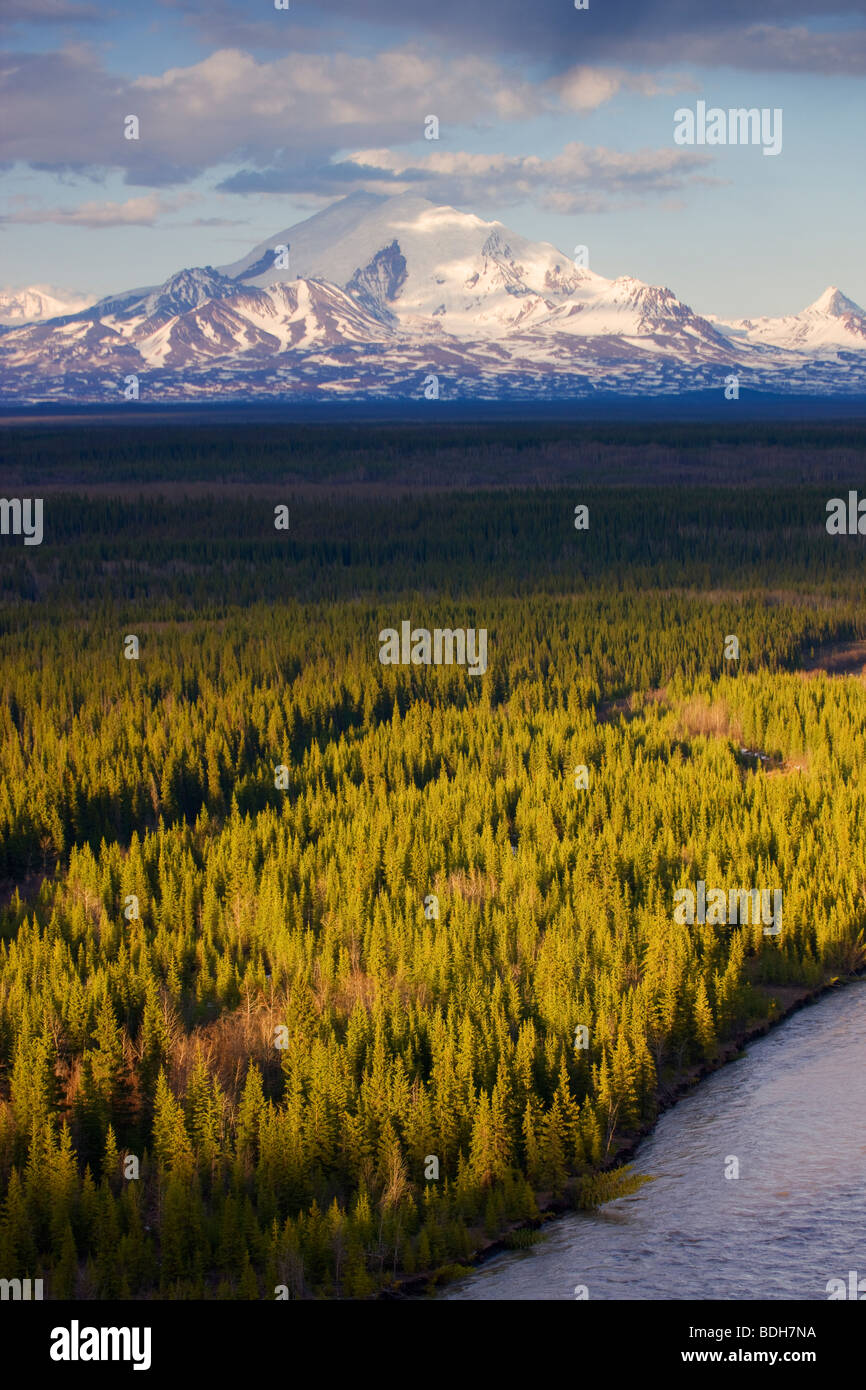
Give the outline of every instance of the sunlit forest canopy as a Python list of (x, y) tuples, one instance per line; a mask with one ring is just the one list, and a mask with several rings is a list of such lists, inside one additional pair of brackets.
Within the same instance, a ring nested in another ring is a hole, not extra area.
[[(580, 1207), (616, 1184), (594, 1177), (653, 1117), (678, 1077), (713, 1062), (728, 1043), (775, 1014), (787, 996), (863, 966), (866, 907), (863, 742), (866, 694), (855, 657), (866, 637), (862, 537), (827, 535), (825, 502), (841, 489), (820, 477), (783, 487), (653, 486), (330, 493), (290, 481), (199, 490), (75, 490), (65, 460), (63, 486), (43, 490), (46, 534), (38, 548), (6, 535), (0, 546), (0, 880), (0, 1268), (6, 1277), (44, 1277), (49, 1297), (180, 1297), (369, 1296), (392, 1281), (458, 1264), (506, 1226), (533, 1220), (551, 1199)], [(783, 890), (783, 932), (674, 923), (674, 892), (696, 884)], [(485, 628), (489, 669), (380, 665), (378, 633), (407, 619), (416, 627)], [(276, 504), (289, 505), (289, 530), (274, 529)], [(588, 506), (588, 529), (575, 530), (575, 505)]]

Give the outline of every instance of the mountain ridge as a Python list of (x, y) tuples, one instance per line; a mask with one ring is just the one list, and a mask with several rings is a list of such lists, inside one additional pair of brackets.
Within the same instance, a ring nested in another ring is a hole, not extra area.
[(0, 400), (107, 399), (133, 373), (167, 399), (281, 396), (418, 396), (429, 377), (455, 396), (557, 396), (612, 391), (638, 395), (721, 387), (732, 373), (754, 389), (849, 394), (866, 386), (866, 313), (832, 284), (800, 314), (729, 321), (696, 313), (667, 287), (650, 286), (628, 274), (609, 281), (545, 242), (532, 242), (504, 226), (412, 195), (353, 194), (253, 247), (247, 255), (227, 265), (185, 267), (159, 285), (124, 291), (68, 314), (0, 327)]

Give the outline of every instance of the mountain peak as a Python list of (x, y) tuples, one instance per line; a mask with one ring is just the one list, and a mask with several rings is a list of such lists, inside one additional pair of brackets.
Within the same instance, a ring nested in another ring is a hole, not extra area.
[(854, 314), (859, 317), (863, 317), (863, 312), (858, 305), (847, 297), (835, 286), (829, 286), (804, 312), (825, 315), (837, 318), (850, 314)]
[(172, 275), (160, 286), (147, 296), (144, 302), (144, 311), (148, 317), (161, 313), (181, 313), (201, 306), (210, 300), (223, 298), (236, 291), (237, 286), (229, 279), (210, 266), (185, 268)]
[(0, 323), (13, 325), (53, 318), (78, 312), (94, 302), (94, 297), (41, 284), (34, 284), (20, 288), (0, 288)]

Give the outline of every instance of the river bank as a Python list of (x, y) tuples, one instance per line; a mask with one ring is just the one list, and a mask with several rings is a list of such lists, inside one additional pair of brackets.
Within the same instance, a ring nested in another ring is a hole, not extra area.
[[(609, 1172), (631, 1162), (642, 1144), (655, 1130), (661, 1117), (682, 1099), (693, 1093), (702, 1081), (742, 1057), (748, 1045), (766, 1036), (803, 1009), (829, 994), (839, 991), (866, 972), (865, 967), (844, 976), (829, 976), (819, 985), (812, 988), (793, 986), (755, 986), (768, 1001), (775, 999), (779, 1007), (773, 1016), (750, 1023), (722, 1046), (714, 1057), (687, 1068), (657, 1087), (655, 1117), (617, 1142), (607, 1157), (593, 1169), (593, 1173)], [(398, 1279), (378, 1292), (377, 1298), (416, 1298), (434, 1292), (437, 1288), (469, 1274), (496, 1257), (513, 1251), (523, 1243), (514, 1238), (520, 1232), (534, 1232), (578, 1210), (577, 1199), (581, 1183), (587, 1175), (569, 1180), (563, 1194), (535, 1193), (538, 1218), (507, 1223), (496, 1237), (479, 1242), (474, 1251), (457, 1266), (451, 1265), (421, 1272)]]

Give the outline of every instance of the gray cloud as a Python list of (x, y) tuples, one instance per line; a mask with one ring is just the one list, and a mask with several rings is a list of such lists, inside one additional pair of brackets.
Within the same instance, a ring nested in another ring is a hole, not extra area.
[[(719, 33), (685, 35), (677, 45), (678, 62), (708, 67), (729, 67), (758, 72), (788, 72), (857, 77), (866, 73), (866, 29), (847, 32), (813, 33), (804, 26), (784, 27), (755, 24)], [(663, 63), (666, 46), (664, 41), (651, 39), (639, 45), (624, 45), (621, 54), (623, 61), (639, 61), (651, 66)]]
[[(0, 159), (11, 165), (16, 159), (55, 173), (121, 169), (128, 184), (155, 188), (185, 183), (207, 171), (240, 164), (241, 170), (223, 181), (222, 190), (236, 192), (262, 191), (283, 180), (300, 189), (308, 172), (310, 193), (319, 191), (325, 167), (328, 187), (357, 176), (330, 162), (341, 149), (363, 145), (394, 147), (419, 141), (429, 112), (437, 113), (446, 142), (448, 131), (471, 123), (491, 126), (534, 117), (546, 112), (579, 113), (596, 109), (625, 89), (650, 95), (689, 88), (688, 78), (663, 88), (653, 76), (633, 74), (621, 68), (579, 66), (534, 83), (496, 61), (471, 55), (449, 59), (408, 47), (367, 55), (337, 53), (260, 59), (238, 49), (218, 50), (199, 62), (125, 82), (106, 72), (92, 46), (78, 43), (51, 54), (10, 54), (0, 64), (0, 102), (8, 114), (0, 138)], [(140, 139), (124, 139), (124, 121), (129, 114), (138, 117)]]
[[(0, 61), (0, 104), (6, 113), (0, 137), (0, 159), (11, 165), (16, 159), (54, 172), (122, 168), (128, 183), (156, 187), (185, 182), (224, 163), (268, 164), (281, 150), (303, 148), (307, 157), (323, 160), (351, 142), (402, 143), (420, 138), (433, 92), (442, 120), (457, 124), (532, 116), (545, 100), (538, 88), (489, 60), (470, 56), (450, 61), (407, 48), (363, 56), (347, 54), (307, 55), (300, 64), (294, 56), (261, 61), (240, 50), (219, 50), (196, 64), (126, 81), (106, 72), (91, 46), (76, 43), (55, 54), (11, 53)], [(124, 119), (131, 114), (139, 118), (140, 139), (124, 139)]]
[[(243, 46), (261, 51), (310, 42), (310, 20), (336, 38), (341, 29), (349, 45), (358, 50), (366, 33), (373, 37), (386, 28), (410, 38), (425, 34), (451, 52), (528, 55), (555, 70), (578, 63), (634, 63), (640, 65), (689, 61), (749, 69), (855, 74), (866, 71), (865, 40), (866, 0), (727, 0), (724, 5), (699, 4), (692, 0), (593, 0), (588, 10), (576, 11), (569, 0), (516, 0), (382, 0), (360, 7), (355, 0), (318, 0), (314, 9), (294, 0), (290, 11), (264, 14), (259, 0), (160, 0), (165, 7), (185, 17), (207, 43)], [(848, 32), (826, 31), (828, 20), (847, 26)]]
[(226, 47), (243, 49), (263, 55), (285, 52), (297, 53), (331, 50), (337, 47), (360, 52), (366, 47), (359, 39), (356, 15), (351, 15), (349, 24), (339, 15), (326, 15), (319, 5), (305, 6), (302, 0), (291, 0), (292, 7), (286, 11), (275, 11), (271, 1), (253, 0), (251, 4), (242, 0), (174, 0), (157, 0), (160, 6), (183, 21), (209, 50)]
[(669, 149), (623, 153), (572, 142), (554, 157), (491, 155), (462, 152), (435, 152), (420, 160), (382, 149), (359, 152), (346, 160), (313, 168), (276, 168), (234, 175), (221, 186), (225, 191), (287, 194), (312, 193), (328, 199), (361, 189), (372, 192), (398, 193), (412, 190), (436, 202), (474, 207), (514, 205), (528, 200), (557, 213), (595, 212), (634, 205), (643, 198), (679, 192), (691, 183), (719, 183), (708, 172), (712, 157), (704, 152)]
[[(159, 10), (191, 28), (205, 49), (239, 48), (264, 56), (338, 51), (371, 56), (388, 31), (394, 44), (422, 40), (428, 52), (434, 46), (451, 55), (496, 55), (541, 62), (549, 74), (579, 63), (601, 65), (628, 63), (642, 68), (694, 62), (711, 67), (732, 66), (743, 70), (809, 72), (852, 76), (866, 73), (866, 0), (729, 0), (723, 5), (703, 5), (690, 0), (595, 0), (586, 11), (576, 11), (569, 0), (534, 0), (530, 10), (525, 0), (378, 0), (361, 7), (353, 0), (291, 0), (291, 9), (278, 12), (262, 0), (159, 0)], [(91, 26), (101, 18), (123, 20), (123, 7), (110, 0), (2, 0), (0, 28), (22, 25)]]
[(0, 13), (0, 29), (20, 25), (94, 24), (107, 17), (105, 7), (88, 3), (80, 4), (73, 0), (3, 0), (3, 7)]
[[(96, 171), (121, 170), (128, 185), (157, 189), (186, 184), (207, 172), (226, 173), (217, 187), (226, 194), (288, 193), (315, 199), (332, 198), (359, 188), (396, 192), (412, 188), (441, 203), (504, 205), (529, 200), (551, 210), (570, 212), (633, 205), (642, 198), (664, 196), (709, 179), (707, 154), (671, 149), (623, 153), (572, 143), (551, 158), (464, 153), (450, 149), (448, 131), (468, 124), (496, 126), (549, 113), (570, 114), (596, 110), (624, 90), (651, 96), (694, 88), (691, 78), (636, 73), (621, 65), (593, 66), (583, 61), (530, 82), (513, 65), (468, 51), (455, 57), (410, 46), (372, 53), (350, 52), (257, 56), (237, 48), (219, 49), (197, 62), (127, 81), (107, 72), (94, 46), (77, 42), (56, 53), (10, 53), (0, 61), (0, 103), (8, 114), (0, 139), (0, 159), (58, 173), (94, 176)], [(143, 198), (121, 203), (88, 203), (77, 212), (20, 208), (10, 219), (97, 226), (154, 221), (173, 207), (164, 200)], [(441, 119), (443, 150), (405, 158), (393, 151), (419, 141), (431, 110)], [(132, 114), (140, 120), (140, 140), (124, 139), (124, 119)], [(659, 70), (671, 58), (656, 46)], [(193, 14), (198, 0), (184, 0), (183, 10)]]

